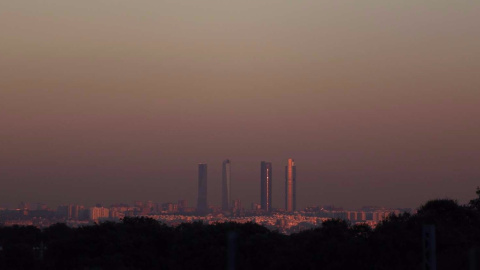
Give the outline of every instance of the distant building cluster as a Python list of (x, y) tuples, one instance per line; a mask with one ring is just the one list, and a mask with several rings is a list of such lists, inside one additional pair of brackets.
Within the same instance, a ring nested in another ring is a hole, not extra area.
[(273, 230), (277, 230), (283, 233), (289, 234), (316, 227), (321, 225), (323, 221), (334, 218), (348, 220), (351, 224), (364, 223), (374, 227), (390, 215), (412, 211), (408, 209), (389, 209), (377, 207), (364, 207), (359, 210), (353, 211), (336, 208), (332, 206), (320, 206), (308, 207), (300, 211), (288, 212), (283, 209), (271, 210), (268, 214), (263, 210), (260, 204), (253, 203), (250, 209), (245, 209), (240, 200), (233, 200), (231, 204), (231, 211), (223, 211), (222, 207), (208, 206), (208, 215), (199, 215), (195, 208), (189, 207), (186, 200), (180, 200), (176, 203), (155, 203), (151, 201), (135, 201), (133, 205), (123, 204), (114, 204), (108, 207), (99, 205), (88, 207), (72, 204), (59, 206), (55, 209), (51, 209), (43, 204), (29, 204), (23, 203), (16, 209), (0, 209), (0, 225), (6, 226), (19, 225), (30, 225), (42, 228), (50, 226), (56, 223), (65, 223), (69, 226), (74, 227), (84, 226), (106, 221), (119, 221), (125, 217), (138, 217), (142, 216), (153, 218), (171, 226), (176, 226), (182, 223), (199, 221), (209, 224), (228, 222), (235, 222), (242, 223), (251, 222), (259, 224)]
[(229, 222), (253, 222), (287, 234), (320, 226), (323, 221), (330, 219), (344, 219), (353, 224), (360, 223), (365, 223), (373, 227), (390, 215), (412, 211), (408, 209), (388, 209), (376, 207), (364, 207), (356, 211), (330, 206), (314, 206), (298, 211), (296, 204), (296, 166), (293, 159), (289, 159), (285, 168), (285, 209), (273, 209), (272, 204), (272, 162), (260, 161), (260, 203), (252, 203), (250, 209), (245, 209), (240, 200), (231, 198), (232, 188), (231, 161), (227, 159), (222, 162), (222, 198), (220, 207), (208, 205), (207, 187), (208, 179), (207, 164), (198, 164), (198, 194), (196, 207), (189, 207), (187, 200), (181, 199), (176, 202), (156, 203), (152, 201), (136, 201), (131, 205), (120, 203), (106, 207), (100, 204), (90, 207), (75, 204), (61, 205), (53, 210), (43, 203), (31, 204), (22, 202), (17, 208), (0, 208), (0, 225), (6, 226), (15, 225), (31, 225), (43, 228), (59, 222), (75, 227), (107, 221), (119, 221), (125, 217), (133, 217), (144, 216), (153, 218), (172, 226), (187, 222), (201, 221), (207, 224)]

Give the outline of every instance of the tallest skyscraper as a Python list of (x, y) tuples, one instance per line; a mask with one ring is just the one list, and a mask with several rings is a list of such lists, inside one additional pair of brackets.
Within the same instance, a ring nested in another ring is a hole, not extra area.
[(228, 159), (223, 161), (222, 166), (222, 211), (226, 211), (230, 210), (231, 196), (231, 181), (230, 164), (230, 160)]
[(288, 162), (286, 167), (285, 168), (285, 180), (286, 178), (285, 185), (285, 210), (288, 212), (292, 212), (296, 210), (296, 168), (295, 163), (293, 159), (288, 159)]

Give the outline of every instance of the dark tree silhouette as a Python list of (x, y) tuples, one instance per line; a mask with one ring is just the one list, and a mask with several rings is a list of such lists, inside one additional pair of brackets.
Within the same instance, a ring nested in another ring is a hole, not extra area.
[(480, 211), (480, 187), (477, 187), (476, 191), (477, 197), (477, 198), (470, 200), (469, 205), (472, 208), (478, 211)]
[[(226, 269), (228, 261), (228, 250), (234, 251), (236, 269), (416, 269), (422, 269), (422, 241), (421, 236), (422, 226), (426, 224), (435, 225), (437, 244), (438, 269), (471, 269), (468, 262), (477, 257), (480, 244), (480, 212), (478, 206), (480, 192), (477, 188), (478, 199), (474, 199), (467, 205), (459, 205), (455, 200), (443, 199), (431, 200), (421, 206), (416, 214), (391, 215), (374, 229), (364, 224), (351, 224), (343, 220), (334, 219), (323, 222), (322, 226), (287, 236), (253, 223), (240, 224), (231, 222), (209, 225), (198, 222), (182, 224), (176, 227), (171, 227), (150, 218), (125, 218), (120, 223), (108, 222), (77, 228), (70, 228), (63, 224), (56, 224), (42, 231), (33, 227), (0, 227), (0, 269)], [(45, 246), (43, 261), (39, 250), (41, 246)], [(233, 234), (235, 241), (229, 241)]]

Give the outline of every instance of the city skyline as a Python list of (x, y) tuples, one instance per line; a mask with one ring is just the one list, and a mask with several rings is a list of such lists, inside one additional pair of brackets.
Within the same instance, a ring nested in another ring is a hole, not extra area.
[[(197, 177), (194, 197), (184, 196), (180, 193), (173, 193), (173, 197), (163, 198), (157, 196), (149, 197), (158, 201), (175, 201), (179, 198), (189, 198), (186, 200), (192, 202), (196, 201), (196, 208), (201, 204), (206, 206), (202, 209), (206, 209), (211, 205), (217, 205), (223, 208), (223, 171), (224, 163), (230, 164), (231, 159), (226, 159), (221, 164), (221, 174), (220, 184), (216, 185), (208, 185), (207, 168), (208, 163), (198, 163), (198, 168), (196, 171)], [(265, 198), (276, 198), (276, 203), (270, 202), (270, 209), (287, 209), (288, 189), (287, 190), (288, 180), (288, 165), (291, 160), (292, 167), (292, 191), (293, 201), (296, 209), (296, 166), (294, 160), (290, 158), (286, 160), (286, 164), (284, 172), (285, 176), (284, 182), (279, 179), (277, 185), (273, 185), (273, 179), (272, 175), (273, 169), (272, 162), (261, 161), (261, 175), (264, 162), (269, 169), (270, 177), (269, 176), (270, 190), (270, 194)], [(345, 204), (340, 201), (331, 202), (324, 200), (311, 200), (310, 203), (302, 204), (300, 208), (315, 205), (329, 205), (346, 206), (353, 209), (360, 205), (385, 205), (391, 208), (400, 207), (413, 207), (410, 205), (371, 203), (367, 197), (364, 201), (360, 200), (359, 204)], [(73, 201), (74, 204), (94, 205), (100, 203), (104, 204), (115, 203), (122, 200), (107, 200), (100, 198), (89, 202), (81, 201)], [(261, 205), (262, 200), (261, 196), (256, 200), (254, 199), (250, 200), (240, 196), (235, 197), (230, 195), (231, 199), (229, 206), (233, 200), (240, 199), (245, 205), (249, 205), (253, 203), (257, 203)], [(26, 198), (21, 201), (28, 201), (32, 203), (47, 202), (49, 200), (30, 200)], [(19, 203), (19, 200), (6, 203), (0, 204), (0, 208), (3, 205), (13, 206)], [(53, 206), (61, 205), (70, 200), (65, 200), (50, 204)], [(247, 187), (239, 185), (237, 191), (247, 188), (252, 190), (252, 186)], [(230, 166), (227, 166), (229, 173), (231, 176)], [(192, 193), (192, 189), (185, 193)], [(132, 199), (132, 201), (139, 199), (139, 197)], [(272, 186), (277, 186), (275, 191)], [(214, 166), (217, 170), (220, 166)], [(262, 177), (260, 181), (262, 186)], [(248, 183), (254, 185), (256, 183)], [(148, 189), (151, 187), (143, 187)], [(215, 190), (210, 192), (207, 190)], [(272, 195), (273, 192), (277, 195)], [(448, 196), (443, 197), (448, 199)], [(260, 192), (262, 195), (262, 188)], [(230, 194), (232, 191), (230, 188)]]
[(407, 1), (304, 0), (98, 1), (43, 0), (39, 1), (0, 1), (0, 269), (362, 269), (473, 269), (480, 265), (480, 1), (465, 0)]

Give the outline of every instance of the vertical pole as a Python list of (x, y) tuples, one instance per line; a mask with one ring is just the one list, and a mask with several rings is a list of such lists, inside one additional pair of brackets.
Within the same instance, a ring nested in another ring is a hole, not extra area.
[(469, 251), (469, 270), (477, 270), (477, 259), (476, 257), (477, 251), (475, 247), (472, 247)]
[(227, 261), (228, 266), (227, 269), (230, 270), (234, 270), (235, 268), (235, 263), (236, 243), (237, 235), (235, 232), (231, 232), (229, 233), (228, 234), (228, 263)]
[(44, 258), (44, 254), (45, 246), (43, 242), (44, 241), (41, 241), (40, 246), (40, 252), (39, 257), (42, 262)]
[(435, 230), (435, 226), (433, 225), (423, 225), (422, 232), (423, 254), (423, 269), (426, 270), (436, 270), (436, 247)]

